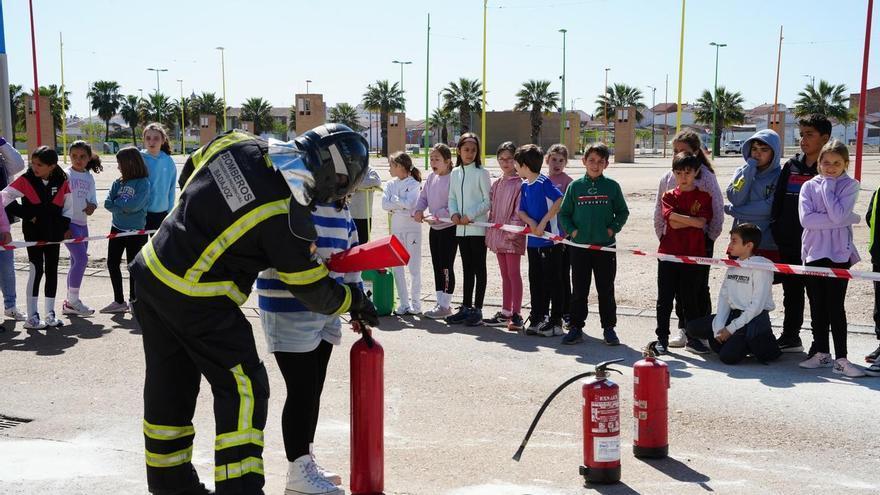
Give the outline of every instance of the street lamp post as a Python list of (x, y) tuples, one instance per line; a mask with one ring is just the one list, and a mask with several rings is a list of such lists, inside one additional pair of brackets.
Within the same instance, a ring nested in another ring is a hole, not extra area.
[(810, 83), (811, 87), (815, 87), (815, 76), (807, 74), (804, 74), (803, 77), (810, 79)]
[(605, 123), (603, 131), (603, 141), (607, 146), (607, 139), (608, 117), (607, 111), (608, 93), (608, 73), (610, 70), (610, 68), (605, 68), (605, 79), (603, 109)]
[(652, 134), (652, 154), (655, 147), (655, 108), (656, 104), (655, 101), (656, 91), (656, 87), (649, 85), (646, 86), (652, 89), (652, 108), (651, 112), (652, 118), (651, 128)]
[(180, 111), (181, 123), (180, 132), (181, 154), (185, 154), (185, 119), (184, 110), (185, 106), (183, 90), (183, 79), (176, 79), (180, 86)]
[(564, 145), (565, 127), (566, 117), (565, 98), (566, 76), (566, 37), (567, 29), (560, 29), (557, 31), (563, 34), (563, 57), (561, 83), (561, 104), (560, 127), (560, 143)]
[[(400, 89), (402, 94), (404, 91), (404, 65), (409, 65), (413, 63), (410, 61), (403, 61), (393, 60), (392, 63), (400, 65)], [(405, 104), (404, 106), (404, 112), (405, 110)]]
[(306, 82), (306, 94), (309, 94), (309, 84), (313, 81), (309, 79), (308, 79), (304, 82)]
[(152, 71), (156, 73), (157, 83), (157, 87), (156, 94), (160, 94), (160, 84), (159, 73), (162, 72), (166, 72), (169, 70), (166, 68), (147, 68), (148, 71)]
[(717, 126), (718, 100), (718, 87), (717, 83), (718, 75), (718, 67), (719, 51), (721, 47), (724, 47), (728, 45), (722, 43), (710, 42), (710, 46), (714, 46), (716, 49), (715, 72), (713, 107), (713, 126), (712, 131), (713, 141), (712, 154), (713, 158), (718, 156), (720, 143)]
[(224, 132), (228, 131), (227, 122), (227, 108), (228, 104), (226, 96), (225, 66), (225, 47), (219, 46), (214, 49), (220, 50), (221, 56), (221, 75), (222, 81), (223, 103), (223, 124)]

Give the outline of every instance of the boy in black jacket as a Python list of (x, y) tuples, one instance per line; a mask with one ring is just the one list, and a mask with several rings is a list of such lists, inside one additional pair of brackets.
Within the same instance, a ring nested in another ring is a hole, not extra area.
[[(800, 142), (802, 153), (797, 154), (785, 163), (779, 176), (772, 205), (770, 229), (778, 247), (782, 263), (798, 265), (803, 264), (801, 257), (801, 238), (803, 231), (799, 218), (798, 203), (801, 186), (807, 181), (817, 175), (817, 162), (820, 151), (831, 136), (832, 125), (824, 115), (812, 114), (799, 120)], [(783, 331), (777, 342), (782, 352), (802, 352), (803, 348), (799, 334), (804, 319), (805, 291), (805, 276), (778, 274), (777, 281), (781, 281), (783, 288), (783, 302), (784, 312)]]

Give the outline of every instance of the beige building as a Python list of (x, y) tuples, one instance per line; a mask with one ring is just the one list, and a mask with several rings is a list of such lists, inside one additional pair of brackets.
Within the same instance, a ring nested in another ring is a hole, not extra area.
[[(518, 146), (530, 143), (531, 139), (531, 123), (529, 111), (493, 111), (487, 113), (486, 146), (487, 154), (493, 154), (499, 145), (506, 141), (511, 141)], [(546, 150), (553, 144), (559, 143), (560, 131), (560, 117), (558, 113), (544, 113), (543, 121), (537, 144)], [(564, 143), (569, 149), (572, 155), (580, 151), (580, 114), (576, 112), (567, 112), (565, 137), (564, 135)], [(479, 135), (481, 127), (481, 114), (475, 114), (473, 130)]]
[[(40, 96), (40, 145), (47, 146), (51, 148), (55, 148), (55, 140), (52, 117), (50, 111), (50, 104), (48, 96)], [(27, 143), (28, 155), (38, 148), (37, 141), (36, 108), (35, 101), (32, 95), (24, 94), (24, 103), (26, 111), (26, 122)]]
[(296, 120), (296, 134), (299, 135), (318, 126), (323, 125), (326, 121), (326, 105), (321, 94), (295, 94)]
[(401, 112), (391, 113), (388, 116), (388, 130), (387, 135), (388, 143), (388, 147), (387, 151), (389, 156), (393, 153), (399, 151), (405, 151), (406, 147), (406, 120), (405, 113)]

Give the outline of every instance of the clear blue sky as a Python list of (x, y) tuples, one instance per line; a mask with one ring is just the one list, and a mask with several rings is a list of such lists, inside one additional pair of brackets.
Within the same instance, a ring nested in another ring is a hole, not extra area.
[[(322, 93), (330, 105), (340, 102), (358, 103), (367, 84), (379, 79), (399, 80), (399, 68), (391, 60), (411, 60), (404, 77), (410, 118), (423, 118), (425, 105), (425, 15), (431, 12), (431, 108), (436, 105), (437, 92), (457, 77), (481, 77), (482, 0), (411, 1), (182, 1), (34, 0), (40, 85), (60, 84), (59, 31), (64, 35), (65, 81), (72, 98), (72, 113), (86, 115), (88, 81), (116, 80), (127, 95), (155, 91), (156, 78), (146, 67), (169, 68), (160, 78), (163, 93), (179, 96), (178, 79), (183, 79), (184, 92), (221, 91), (219, 44), (226, 47), (227, 99), (235, 107), (253, 95), (265, 97), (275, 106), (290, 106), (295, 92), (305, 92), (305, 79), (311, 79), (310, 91)], [(680, 0), (493, 0), (489, 1), (488, 59), (489, 110), (511, 109), (520, 83), (530, 79), (550, 79), (558, 91), (563, 52), (560, 28), (567, 28), (567, 100), (580, 97), (575, 106), (593, 112), (595, 97), (603, 91), (604, 67), (611, 67), (609, 83), (622, 82), (640, 87), (651, 105), (650, 85), (658, 86), (656, 102), (663, 101), (665, 74), (669, 74), (669, 101), (676, 101)], [(852, 93), (859, 89), (867, 0), (816, 1), (692, 0), (687, 3), (683, 99), (691, 102), (714, 83), (714, 49), (710, 40), (729, 44), (721, 51), (719, 84), (742, 92), (749, 107), (773, 101), (779, 26), (784, 25), (780, 102), (789, 104), (808, 81), (804, 74), (846, 85)], [(11, 82), (33, 88), (27, 1), (2, 2)], [(880, 12), (875, 8), (869, 87), (880, 85)]]

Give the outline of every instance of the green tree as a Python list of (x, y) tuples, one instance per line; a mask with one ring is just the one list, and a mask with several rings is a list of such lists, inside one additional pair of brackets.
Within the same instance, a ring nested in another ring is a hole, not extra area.
[(717, 86), (717, 99), (714, 99), (710, 90), (704, 90), (701, 96), (695, 103), (695, 121), (708, 125), (712, 125), (715, 114), (715, 108), (713, 104), (717, 105), (717, 118), (713, 132), (713, 149), (717, 155), (720, 145), (721, 135), (724, 128), (744, 122), (746, 117), (743, 107), (744, 99), (740, 92), (728, 92), (724, 86)]
[(154, 93), (148, 94), (148, 97), (142, 100), (140, 107), (142, 114), (142, 120), (144, 123), (153, 122), (157, 122), (169, 129), (175, 127), (177, 118), (176, 113), (177, 105), (169, 99), (169, 97), (161, 93)]
[(49, 97), (49, 110), (52, 118), (53, 130), (53, 135), (55, 138), (55, 146), (57, 146), (57, 134), (62, 125), (63, 116), (62, 109), (70, 109), (69, 91), (65, 91), (62, 96), (60, 88), (56, 85), (40, 86), (40, 95)]
[(271, 115), (272, 106), (268, 102), (258, 97), (254, 98), (249, 98), (242, 106), (240, 119), (243, 121), (250, 121), (254, 122), (254, 134), (258, 135), (265, 131), (273, 131), (273, 119)]
[(640, 89), (620, 83), (615, 83), (608, 87), (606, 93), (598, 96), (596, 101), (597, 107), (595, 111), (596, 115), (595, 118), (601, 120), (606, 120), (605, 112), (607, 107), (608, 114), (607, 121), (613, 121), (615, 113), (617, 107), (623, 107), (632, 106), (636, 108), (636, 117), (637, 121), (641, 121), (643, 117), (641, 110), (647, 109), (642, 100), (643, 96)]
[(290, 106), (288, 117), (287, 128), (289, 133), (296, 133), (296, 122), (297, 110), (296, 105)]
[(543, 123), (543, 113), (558, 108), (558, 102), (559, 94), (554, 91), (549, 91), (550, 81), (546, 80), (530, 80), (522, 84), (522, 88), (516, 94), (518, 100), (513, 109), (517, 111), (529, 111), (531, 128), (530, 135), (530, 139), (531, 143), (538, 144), (540, 133)]
[(25, 120), (24, 105), (24, 95), (21, 85), (9, 84), (9, 91), (11, 119), (12, 130), (9, 132), (10, 136), (6, 136), (14, 146), (15, 144), (15, 135), (17, 130), (24, 125)]
[(132, 136), (133, 144), (137, 148), (137, 127), (140, 123), (140, 113), (138, 108), (139, 100), (137, 96), (133, 95), (128, 95), (123, 98), (120, 109), (120, 114), (122, 118), (130, 128)]
[(368, 110), (380, 113), (380, 131), (382, 142), (382, 155), (387, 156), (388, 117), (390, 113), (403, 109), (405, 104), (405, 98), (397, 83), (390, 84), (388, 80), (377, 80), (374, 85), (368, 85), (366, 91), (363, 95), (362, 105)]
[(453, 111), (441, 108), (439, 108), (434, 110), (431, 116), (430, 121), (431, 126), (436, 128), (438, 130), (438, 134), (442, 143), (448, 143), (448, 129), (455, 121), (456, 117)]
[(91, 104), (91, 108), (97, 112), (99, 117), (105, 122), (105, 141), (109, 140), (109, 124), (110, 120), (117, 112), (122, 102), (122, 96), (119, 92), (120, 87), (117, 82), (100, 80), (93, 83), (87, 94)]
[(477, 113), (481, 112), (482, 105), (482, 89), (481, 82), (476, 79), (471, 80), (466, 78), (460, 78), (458, 82), (450, 82), (448, 86), (442, 90), (442, 96), (444, 100), (444, 108), (451, 111), (458, 111), (460, 127), (462, 133), (470, 131), (471, 113), (476, 112)]
[(843, 84), (833, 85), (824, 80), (820, 80), (818, 86), (809, 85), (805, 86), (804, 90), (798, 93), (798, 98), (794, 104), (794, 112), (796, 116), (800, 117), (816, 113), (843, 122), (848, 120), (850, 116), (848, 105), (847, 87)]
[(191, 105), (192, 123), (195, 124), (201, 115), (214, 115), (216, 118), (216, 127), (215, 131), (219, 132), (223, 127), (223, 116), (225, 104), (223, 99), (216, 96), (215, 93), (207, 92), (203, 92), (193, 99)]
[(330, 122), (340, 123), (348, 127), (357, 132), (360, 132), (365, 128), (359, 124), (358, 113), (355, 107), (347, 103), (340, 103), (333, 107), (332, 107), (329, 114)]

